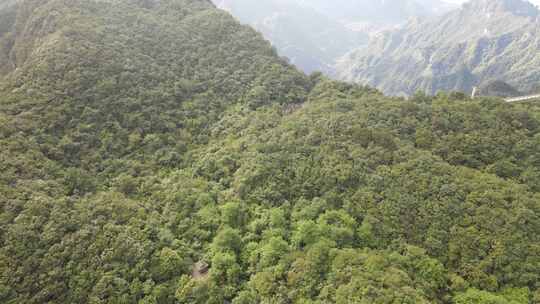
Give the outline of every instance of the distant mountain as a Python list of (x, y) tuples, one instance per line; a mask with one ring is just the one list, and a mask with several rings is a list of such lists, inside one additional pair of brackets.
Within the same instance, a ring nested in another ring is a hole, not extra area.
[(469, 91), (474, 87), (489, 81), (500, 79), (511, 84), (521, 91), (529, 91), (540, 79), (540, 22), (538, 8), (524, 0), (474, 0), (465, 4), (459, 9), (438, 17), (433, 17), (426, 20), (412, 20), (402, 28), (386, 32), (372, 39), (367, 46), (352, 53), (344, 58), (338, 66), (338, 76), (343, 79), (375, 86), (387, 93), (398, 95), (409, 95), (418, 90), (434, 93), (440, 90), (450, 90)]
[(3, 0), (1, 1), (0, 2), (0, 9), (5, 9), (3, 8), (9, 7), (13, 5), (18, 1), (14, 0)]
[(430, 16), (446, 10), (451, 6), (441, 1), (412, 0), (393, 2), (381, 0), (376, 1), (368, 0), (355, 1), (351, 0), (338, 0), (334, 1), (316, 0), (213, 0), (217, 6), (228, 11), (242, 22), (253, 26), (275, 45), (280, 54), (289, 58), (291, 62), (306, 72), (323, 71), (330, 75), (334, 74), (335, 60), (355, 49), (366, 44), (370, 34), (404, 23), (408, 18), (418, 16)]
[(438, 0), (406, 0), (398, 1), (376, 0), (336, 0), (332, 1), (322, 0), (298, 0), (301, 2), (318, 10), (335, 19), (350, 22), (369, 22), (397, 24), (401, 23), (412, 17), (430, 16), (442, 13), (454, 7), (451, 3)]
[(2, 73), (13, 67), (11, 60), (9, 58), (9, 50), (12, 46), (13, 42), (12, 36), (13, 36), (12, 30), (11, 30), (15, 23), (16, 14), (14, 13), (16, 9), (15, 1), (7, 1), (0, 4), (0, 80), (2, 77)]
[(342, 24), (311, 7), (295, 1), (281, 0), (224, 0), (215, 2), (218, 6), (230, 12), (242, 22), (253, 26), (275, 45), (281, 55), (289, 58), (291, 62), (308, 72), (319, 71), (330, 72), (335, 59), (344, 55), (350, 50), (367, 43), (367, 35), (363, 33), (352, 31)]

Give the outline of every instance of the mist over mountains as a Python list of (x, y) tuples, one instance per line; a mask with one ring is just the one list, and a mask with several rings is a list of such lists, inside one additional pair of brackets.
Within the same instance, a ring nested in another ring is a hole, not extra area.
[(300, 3), (318, 10), (323, 13), (337, 20), (348, 22), (368, 22), (398, 24), (411, 17), (428, 16), (439, 14), (444, 12), (456, 6), (455, 5), (441, 0), (412, 0), (396, 1), (374, 0), (360, 0), (356, 1), (350, 0), (338, 0), (334, 1), (314, 0), (299, 0)]
[(242, 22), (251, 25), (264, 34), (265, 38), (270, 40), (282, 56), (286, 56), (293, 63), (306, 72), (322, 71), (330, 75), (336, 74), (334, 66), (337, 59), (351, 51), (366, 44), (371, 35), (404, 23), (411, 17), (424, 17), (440, 14), (456, 6), (443, 1), (413, 0), (402, 1), (366, 0), (357, 1), (347, 0), (328, 1), (324, 0), (213, 0), (217, 6), (228, 11)]
[(215, 0), (218, 6), (230, 12), (241, 21), (255, 27), (275, 46), (280, 54), (306, 72), (321, 71), (332, 77), (376, 87), (390, 95), (410, 95), (419, 89), (431, 94), (441, 90), (454, 90), (470, 92), (474, 86), (481, 86), (492, 81), (504, 81), (526, 93), (539, 85), (540, 60), (538, 8), (529, 2), (522, 0), (473, 0), (461, 4), (442, 1), (415, 0), (405, 1), (383, 1), (263, 0), (259, 1), (237, 0)]
[(225, 9), (233, 14), (242, 22), (253, 26), (263, 34), (278, 50), (281, 55), (287, 57), (296, 65), (307, 72), (320, 71), (331, 73), (334, 60), (344, 55), (350, 50), (368, 42), (368, 36), (364, 33), (351, 30), (337, 20), (310, 6), (305, 5), (300, 1), (274, 0), (263, 0), (257, 1), (247, 0), (217, 1), (218, 6)]

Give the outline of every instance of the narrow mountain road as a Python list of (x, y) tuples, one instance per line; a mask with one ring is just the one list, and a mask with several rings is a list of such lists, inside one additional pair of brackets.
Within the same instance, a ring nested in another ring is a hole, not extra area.
[(505, 101), (510, 103), (515, 102), (525, 101), (533, 99), (540, 99), (540, 94), (536, 95), (533, 95), (523, 96), (511, 98), (506, 98)]

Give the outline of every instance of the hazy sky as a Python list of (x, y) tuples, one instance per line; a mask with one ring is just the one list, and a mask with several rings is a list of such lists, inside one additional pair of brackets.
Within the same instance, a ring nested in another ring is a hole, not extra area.
[[(467, 1), (469, 0), (445, 0), (448, 2), (458, 3), (462, 3)], [(540, 5), (540, 0), (529, 0), (529, 1), (538, 5)]]

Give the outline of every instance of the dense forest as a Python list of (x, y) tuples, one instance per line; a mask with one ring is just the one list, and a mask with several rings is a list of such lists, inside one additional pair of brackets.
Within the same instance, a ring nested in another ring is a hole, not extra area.
[(470, 99), (463, 94), (451, 92), (430, 96), (419, 93), (408, 99), (387, 97), (372, 88), (332, 81), (318, 73), (305, 75), (279, 57), (263, 36), (203, 0), (22, 0), (1, 8), (0, 12), (0, 303), (93, 303), (178, 303), (253, 304), (257, 303), (462, 304), (540, 304), (540, 102), (508, 104), (497, 98)]

